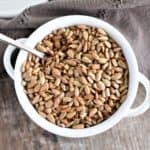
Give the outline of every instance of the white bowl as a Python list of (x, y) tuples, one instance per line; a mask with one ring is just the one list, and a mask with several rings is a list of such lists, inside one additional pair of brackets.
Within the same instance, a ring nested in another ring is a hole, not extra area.
[[(95, 135), (103, 132), (109, 129), (119, 122), (119, 121), (125, 117), (136, 116), (146, 111), (150, 106), (150, 83), (148, 79), (143, 75), (139, 72), (137, 63), (136, 58), (132, 49), (130, 45), (123, 35), (116, 29), (111, 25), (99, 19), (87, 16), (75, 15), (70, 16), (66, 16), (57, 18), (46, 23), (33, 32), (27, 39), (23, 39), (26, 45), (32, 48), (48, 34), (52, 31), (56, 29), (73, 25), (78, 24), (84, 24), (96, 27), (100, 27), (106, 30), (111, 37), (121, 46), (129, 67), (129, 87), (127, 97), (123, 104), (120, 107), (110, 118), (103, 122), (92, 127), (81, 129), (76, 129), (62, 128), (58, 126), (51, 123), (45, 119), (40, 116), (30, 102), (27, 96), (24, 92), (23, 87), (21, 84), (22, 78), (20, 69), (22, 64), (27, 58), (27, 52), (23, 51), (20, 51), (16, 61), (16, 64), (13, 70), (10, 60), (11, 55), (14, 50), (14, 47), (10, 46), (6, 49), (4, 56), (4, 65), (7, 71), (10, 76), (14, 81), (16, 93), (19, 101), (22, 107), (28, 116), (38, 125), (44, 129), (50, 132), (61, 136), (70, 137), (85, 137)], [(139, 81), (143, 84), (146, 90), (146, 95), (145, 99), (141, 105), (136, 108), (132, 109), (131, 107), (135, 99), (138, 87)]]

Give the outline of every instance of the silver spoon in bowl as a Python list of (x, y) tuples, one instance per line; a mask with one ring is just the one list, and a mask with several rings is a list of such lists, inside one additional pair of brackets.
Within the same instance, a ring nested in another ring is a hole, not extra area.
[(22, 50), (24, 50), (33, 54), (41, 58), (42, 58), (46, 55), (44, 53), (40, 52), (35, 49), (31, 48), (20, 42), (16, 41), (13, 39), (1, 33), (0, 34), (0, 41), (2, 41), (6, 43), (10, 43), (9, 44), (21, 49)]

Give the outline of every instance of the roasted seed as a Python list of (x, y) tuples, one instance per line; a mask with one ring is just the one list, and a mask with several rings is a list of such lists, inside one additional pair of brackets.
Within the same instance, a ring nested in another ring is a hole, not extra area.
[(55, 85), (58, 86), (60, 85), (61, 79), (59, 78), (58, 77), (55, 81)]
[(71, 50), (71, 49), (67, 51), (67, 55), (71, 58), (74, 58), (75, 54), (74, 50)]
[(107, 104), (104, 105), (104, 106), (106, 110), (106, 111), (111, 112), (112, 111), (111, 107)]
[(101, 79), (102, 75), (102, 71), (100, 69), (96, 74), (96, 78), (95, 76), (96, 81), (99, 81)]
[(88, 75), (92, 80), (95, 80), (95, 74), (91, 72), (89, 72)]
[(98, 38), (100, 41), (107, 41), (108, 39), (108, 37), (106, 36), (102, 36)]
[(76, 87), (75, 90), (75, 96), (79, 96), (80, 93), (78, 87)]
[(111, 43), (108, 41), (104, 41), (105, 45), (109, 48), (111, 48)]
[(54, 108), (58, 107), (61, 101), (61, 98), (60, 97), (56, 97), (54, 100)]
[(85, 84), (85, 92), (86, 94), (90, 94), (90, 89), (87, 84), (86, 86)]
[(48, 114), (50, 114), (52, 111), (52, 109), (50, 108), (46, 109), (45, 108), (45, 112)]
[(71, 59), (70, 60), (66, 60), (66, 63), (71, 66), (76, 66), (77, 64), (77, 62), (75, 60)]
[(46, 103), (45, 104), (46, 109), (47, 108), (51, 108), (53, 104), (53, 102), (51, 100), (49, 101)]
[(96, 70), (100, 69), (100, 65), (98, 64), (93, 64), (92, 67), (92, 69)]
[(47, 91), (49, 87), (49, 85), (50, 84), (46, 83), (42, 85), (40, 91), (40, 92)]
[(62, 75), (61, 74), (60, 70), (59, 70), (55, 68), (52, 69), (52, 74), (54, 77), (58, 77)]
[(32, 101), (32, 104), (35, 104), (39, 102), (40, 100), (40, 98), (38, 94), (37, 97), (36, 95)]
[(68, 102), (72, 101), (72, 98), (70, 97), (63, 97), (63, 102)]
[(84, 124), (76, 124), (78, 125), (73, 125), (72, 128), (75, 129), (80, 129), (84, 128)]
[(110, 87), (111, 86), (111, 82), (110, 81), (106, 79), (102, 79), (103, 82), (106, 87)]
[(107, 33), (103, 30), (105, 29), (99, 28), (97, 29), (99, 33), (103, 35), (107, 35)]
[(87, 57), (82, 57), (82, 61), (89, 64), (90, 63), (92, 63), (92, 60)]
[(118, 63), (119, 66), (125, 69), (127, 69), (127, 64), (121, 60), (119, 60)]
[(103, 102), (100, 100), (96, 99), (95, 101), (94, 99), (95, 104), (99, 106), (103, 105)]
[(76, 114), (76, 112), (69, 112), (71, 113), (67, 113), (66, 117), (69, 119), (73, 118)]
[(83, 33), (83, 38), (86, 40), (88, 40), (88, 33), (89, 32), (85, 31)]
[(98, 81), (97, 84), (97, 88), (101, 91), (103, 91), (105, 89), (105, 85), (102, 81)]
[(80, 81), (81, 79), (82, 84), (88, 84), (88, 83), (85, 77), (81, 76)]
[(44, 112), (40, 111), (38, 111), (39, 115), (40, 115), (44, 118), (48, 117), (47, 116)]
[(78, 96), (77, 98), (78, 102), (82, 105), (86, 104), (85, 103), (83, 99), (83, 98)]
[(59, 117), (61, 120), (64, 119), (67, 113), (66, 112), (62, 112)]
[(93, 117), (97, 112), (97, 109), (96, 108), (92, 108), (89, 113), (89, 117)]
[(112, 76), (112, 80), (118, 80), (122, 77), (122, 73), (116, 73)]
[(98, 61), (100, 64), (105, 64), (108, 60), (105, 58), (99, 58)]
[(54, 119), (53, 115), (49, 114), (46, 116), (49, 121), (53, 123), (55, 123), (55, 117)]
[(117, 61), (115, 60), (117, 59), (112, 59), (112, 62), (113, 66), (117, 67), (118, 65)]
[(110, 95), (110, 89), (108, 88), (107, 87), (105, 93), (106, 97), (109, 97)]

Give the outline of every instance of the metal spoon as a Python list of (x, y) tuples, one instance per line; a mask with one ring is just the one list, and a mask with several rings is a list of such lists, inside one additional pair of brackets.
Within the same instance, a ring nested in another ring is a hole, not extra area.
[(0, 34), (0, 41), (2, 41), (10, 44), (16, 47), (22, 49), (20, 50), (24, 50), (33, 54), (41, 58), (43, 58), (45, 54), (36, 50), (36, 49), (31, 48), (20, 42), (16, 41), (13, 39), (1, 33)]

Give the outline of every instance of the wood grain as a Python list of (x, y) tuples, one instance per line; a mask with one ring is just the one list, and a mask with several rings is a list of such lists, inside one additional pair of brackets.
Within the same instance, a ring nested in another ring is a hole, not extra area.
[[(127, 118), (122, 120), (121, 122), (111, 129), (101, 134), (92, 137), (86, 138), (74, 139), (70, 138), (66, 138), (54, 135), (45, 131), (33, 123), (26, 115), (17, 100), (14, 88), (13, 82), (6, 74), (1, 76), (0, 81), (0, 150), (81, 150), (139, 150), (150, 150), (150, 122), (149, 124), (150, 116), (150, 110), (140, 116), (133, 118)], [(142, 87), (140, 87), (139, 93), (137, 101), (143, 100), (144, 96), (144, 91)]]

